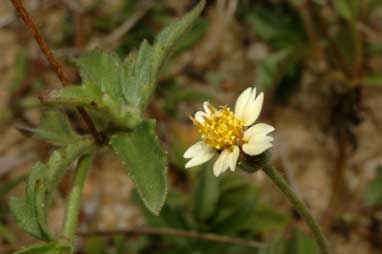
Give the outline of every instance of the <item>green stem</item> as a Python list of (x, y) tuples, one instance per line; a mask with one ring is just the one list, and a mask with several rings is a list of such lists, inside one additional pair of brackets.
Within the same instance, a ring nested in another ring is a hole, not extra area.
[(92, 159), (92, 155), (84, 155), (80, 160), (78, 164), (77, 169), (74, 176), (72, 190), (69, 197), (67, 205), (66, 214), (64, 219), (63, 234), (64, 238), (72, 243), (74, 239), (76, 230), (77, 230), (77, 226), (80, 204), (82, 191), (88, 170), (89, 170)]
[(304, 204), (293, 191), (287, 182), (271, 165), (267, 164), (263, 169), (263, 170), (274, 183), (286, 196), (295, 208), (304, 219), (311, 229), (317, 242), (322, 254), (328, 254), (330, 253), (327, 241), (320, 228), (318, 224), (312, 215)]

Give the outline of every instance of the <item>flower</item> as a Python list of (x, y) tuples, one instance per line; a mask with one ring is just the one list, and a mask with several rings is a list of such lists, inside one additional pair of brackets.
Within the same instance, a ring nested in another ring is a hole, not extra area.
[(236, 101), (234, 113), (228, 106), (221, 106), (218, 110), (208, 102), (203, 102), (204, 111), (198, 111), (191, 119), (201, 134), (201, 141), (197, 142), (187, 149), (183, 156), (189, 160), (184, 167), (189, 168), (205, 163), (216, 155), (219, 155), (213, 166), (214, 176), (218, 176), (229, 168), (234, 172), (241, 150), (246, 154), (252, 156), (261, 154), (272, 146), (273, 137), (267, 135), (274, 131), (274, 127), (264, 123), (260, 123), (254, 124), (260, 113), (262, 107), (264, 96), (262, 92), (256, 97), (256, 88), (249, 88), (243, 91)]

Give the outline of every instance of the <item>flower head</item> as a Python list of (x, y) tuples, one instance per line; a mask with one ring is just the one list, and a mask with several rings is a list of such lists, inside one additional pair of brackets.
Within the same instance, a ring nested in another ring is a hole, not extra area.
[(215, 176), (218, 176), (229, 168), (234, 172), (241, 150), (246, 154), (252, 156), (261, 154), (272, 146), (273, 138), (267, 135), (274, 130), (274, 127), (263, 123), (254, 124), (260, 113), (263, 102), (263, 92), (256, 96), (256, 88), (247, 88), (237, 99), (234, 112), (227, 106), (223, 106), (217, 109), (208, 102), (204, 102), (204, 111), (198, 111), (191, 119), (200, 132), (201, 140), (190, 147), (184, 154), (184, 158), (190, 159), (186, 164), (186, 168), (196, 166), (204, 163), (211, 159), (216, 155), (219, 155), (214, 164), (213, 169)]

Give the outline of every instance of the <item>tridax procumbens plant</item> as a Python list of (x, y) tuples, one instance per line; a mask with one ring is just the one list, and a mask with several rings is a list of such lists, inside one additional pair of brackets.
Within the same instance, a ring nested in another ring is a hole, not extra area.
[[(167, 159), (155, 133), (155, 120), (144, 118), (144, 113), (153, 95), (159, 72), (165, 61), (176, 46), (178, 41), (186, 32), (202, 11), (206, 3), (202, 0), (191, 12), (162, 31), (153, 45), (144, 40), (137, 52), (131, 53), (126, 60), (122, 61), (116, 56), (96, 51), (83, 55), (76, 61), (82, 77), (81, 85), (67, 87), (54, 91), (43, 97), (43, 102), (52, 107), (43, 116), (39, 127), (33, 130), (34, 134), (58, 147), (51, 155), (46, 163), (36, 163), (32, 168), (28, 177), (25, 198), (11, 198), (10, 207), (21, 227), (31, 235), (45, 243), (21, 249), (18, 253), (73, 253), (82, 188), (93, 157), (99, 147), (108, 145), (115, 152), (125, 166), (128, 173), (135, 185), (141, 199), (147, 208), (154, 214), (158, 215), (166, 199), (167, 189), (166, 171), (167, 167)], [(267, 135), (275, 129), (268, 124), (254, 124), (261, 111), (264, 96), (261, 92), (256, 98), (256, 88), (248, 88), (238, 97), (234, 113), (226, 106), (217, 109), (208, 103), (204, 104), (205, 112), (199, 111), (192, 120), (200, 131), (202, 140), (186, 151), (184, 156), (190, 160), (185, 167), (191, 167), (205, 162), (218, 154), (213, 170), (216, 176), (230, 168), (233, 172), (238, 164), (245, 172), (255, 172), (260, 167), (288, 198), (310, 226), (323, 254), (329, 253), (326, 241), (313, 217), (284, 180), (270, 164), (267, 151), (272, 145), (273, 138)], [(69, 166), (78, 159), (72, 183), (72, 189), (67, 202), (66, 213), (63, 224), (62, 235), (54, 236), (49, 230), (47, 215), (52, 193)], [(62, 107), (82, 107), (88, 111), (97, 128), (104, 136), (101, 144), (86, 135), (80, 135), (74, 130), (66, 117), (58, 109)]]
[[(49, 142), (58, 147), (51, 155), (46, 163), (37, 162), (32, 168), (27, 181), (26, 194), (25, 198), (15, 197), (10, 200), (10, 207), (20, 226), (29, 234), (46, 243), (21, 249), (18, 253), (69, 253), (74, 251), (73, 242), (77, 228), (77, 219), (79, 211), (81, 191), (94, 154), (100, 146), (90, 136), (78, 134), (72, 127), (65, 115), (57, 109), (64, 107), (83, 107), (88, 111), (98, 130), (102, 132), (105, 137), (106, 141), (103, 145), (108, 145), (117, 155), (125, 166), (127, 171), (144, 203), (151, 212), (155, 214), (159, 213), (165, 201), (167, 192), (167, 180), (166, 176), (167, 164), (166, 154), (159, 143), (155, 130), (155, 120), (145, 118), (144, 113), (153, 95), (160, 70), (171, 53), (176, 48), (177, 43), (190, 27), (200, 14), (205, 4), (203, 0), (191, 11), (182, 18), (165, 28), (157, 37), (156, 41), (152, 45), (145, 40), (136, 52), (132, 52), (123, 62), (116, 56), (96, 51), (88, 53), (80, 57), (76, 62), (82, 77), (82, 83), (78, 86), (70, 86), (50, 92), (42, 101), (51, 107), (43, 116), (39, 127), (34, 130), (35, 135)], [(51, 194), (70, 165), (78, 159), (77, 167), (72, 182), (72, 189), (67, 202), (66, 214), (64, 219), (62, 235), (56, 237), (49, 231), (48, 220), (48, 208), (51, 201)]]

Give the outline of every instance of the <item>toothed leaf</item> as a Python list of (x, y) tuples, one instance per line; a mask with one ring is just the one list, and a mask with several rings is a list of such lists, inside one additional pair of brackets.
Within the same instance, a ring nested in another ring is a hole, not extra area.
[(165, 201), (167, 193), (167, 180), (166, 176), (167, 166), (167, 160), (165, 152), (162, 149), (155, 133), (155, 126), (153, 122), (146, 121), (137, 126), (132, 132), (116, 134), (111, 137), (111, 145), (112, 147), (123, 163), (130, 177), (134, 183), (140, 195), (148, 209), (155, 214), (159, 214), (160, 211)]

